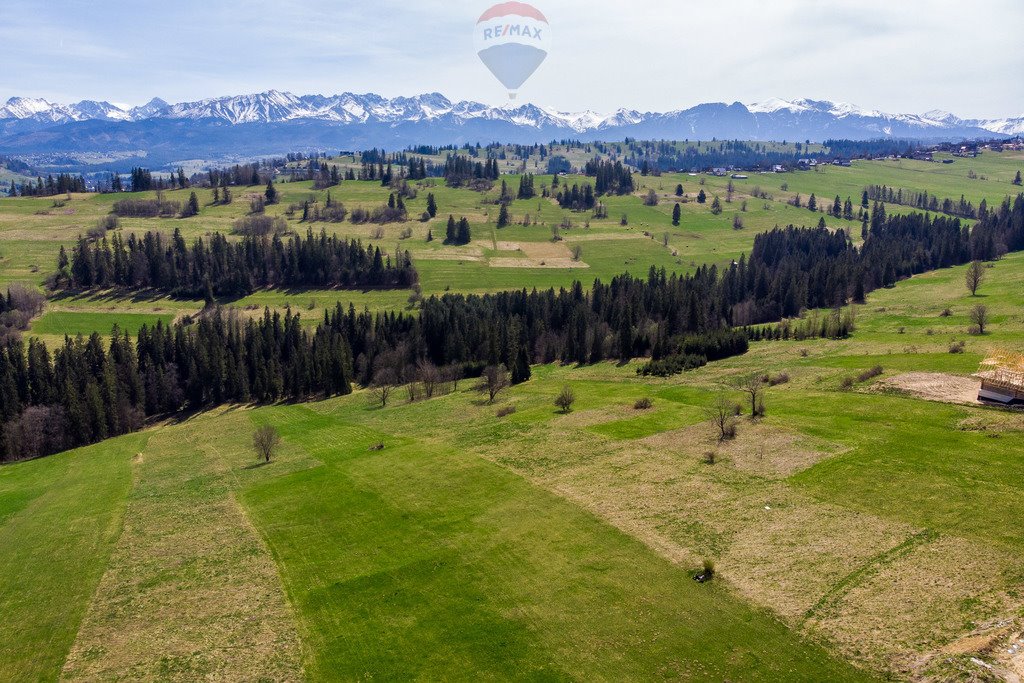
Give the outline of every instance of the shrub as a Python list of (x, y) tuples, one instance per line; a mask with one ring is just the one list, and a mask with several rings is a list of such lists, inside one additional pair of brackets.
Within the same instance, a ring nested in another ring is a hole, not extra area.
[(704, 464), (710, 465), (714, 465), (716, 461), (717, 456), (715, 451), (706, 451), (703, 456), (702, 460)]
[(97, 220), (96, 227), (106, 231), (120, 229), (120, 220), (116, 213), (111, 213), (104, 217)]
[(851, 390), (855, 383), (855, 379), (851, 376), (845, 376), (840, 382), (840, 390)]
[(169, 217), (179, 215), (181, 208), (180, 203), (165, 201), (158, 199), (128, 199), (115, 202), (112, 208), (113, 213), (121, 217)]
[(877, 365), (872, 368), (861, 372), (857, 377), (857, 382), (863, 382), (881, 375), (884, 370), (880, 365)]
[(946, 307), (940, 314), (940, 317), (948, 317), (952, 316), (952, 312), (950, 308)]
[(257, 214), (242, 217), (233, 222), (232, 233), (247, 236), (262, 236), (281, 235), (287, 231), (287, 223), (283, 218), (279, 217), (268, 216), (264, 214)]
[(714, 578), (715, 572), (715, 566), (713, 561), (709, 559), (704, 559), (701, 569), (693, 575), (693, 579), (700, 583), (705, 583), (709, 582)]
[(647, 397), (639, 399), (634, 403), (634, 410), (647, 410), (652, 408), (653, 404), (652, 400)]
[(498, 409), (496, 413), (496, 417), (501, 418), (514, 414), (516, 411), (516, 407), (512, 405), (507, 405), (509, 406), (504, 406)]
[(771, 386), (776, 386), (782, 384), (788, 383), (790, 380), (790, 375), (784, 371), (772, 376), (767, 379), (767, 383)]
[(715, 573), (715, 565), (712, 559), (704, 558), (702, 569), (705, 576), (709, 578), (713, 577)]
[(565, 385), (555, 399), (554, 404), (565, 414), (571, 413), (572, 406), (575, 401), (575, 396), (574, 392), (570, 386)]

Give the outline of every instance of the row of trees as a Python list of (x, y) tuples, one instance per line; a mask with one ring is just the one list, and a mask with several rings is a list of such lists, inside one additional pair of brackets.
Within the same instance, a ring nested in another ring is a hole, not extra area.
[(915, 191), (881, 185), (871, 185), (864, 189), (864, 195), (866, 199), (912, 207), (933, 212), (939, 212), (964, 218), (975, 219), (983, 216), (988, 212), (987, 201), (983, 199), (977, 208), (962, 195), (958, 201), (948, 198), (942, 199), (925, 191)]
[(61, 173), (55, 176), (51, 174), (45, 178), (37, 177), (35, 182), (29, 181), (17, 187), (12, 179), (7, 195), (11, 197), (24, 196), (51, 196), (75, 192), (80, 193), (88, 191), (84, 177), (80, 175), (74, 176), (68, 173)]
[(588, 183), (583, 183), (582, 189), (578, 184), (574, 184), (571, 188), (567, 187), (557, 193), (556, 198), (558, 203), (561, 208), (579, 212), (592, 210), (597, 204), (597, 198), (592, 185)]
[(78, 289), (121, 287), (131, 289), (153, 288), (173, 295), (196, 297), (207, 295), (243, 296), (260, 287), (351, 287), (406, 288), (416, 284), (418, 277), (408, 252), (397, 250), (393, 256), (382, 254), (380, 248), (320, 232), (307, 231), (306, 237), (250, 234), (235, 243), (220, 234), (197, 240), (189, 247), (177, 229), (169, 241), (161, 233), (148, 232), (140, 238), (131, 233), (125, 240), (119, 233), (95, 243), (80, 237), (69, 260), (63, 247), (58, 258), (57, 286)]

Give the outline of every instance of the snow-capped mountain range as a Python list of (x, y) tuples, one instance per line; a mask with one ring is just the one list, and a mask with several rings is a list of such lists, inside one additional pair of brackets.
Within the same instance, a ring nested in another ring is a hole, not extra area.
[(399, 149), (409, 145), (499, 141), (511, 143), (543, 142), (568, 137), (584, 140), (620, 140), (627, 137), (654, 139), (691, 139), (804, 140), (893, 138), (927, 140), (979, 139), (1024, 134), (1024, 116), (995, 119), (963, 119), (947, 112), (933, 111), (922, 114), (890, 114), (849, 104), (804, 99), (792, 100), (771, 99), (753, 104), (710, 103), (663, 113), (623, 109), (607, 114), (592, 112), (563, 112), (530, 104), (496, 107), (470, 101), (453, 102), (439, 93), (389, 99), (375, 94), (303, 95), (274, 91), (170, 104), (156, 97), (144, 106), (128, 107), (102, 101), (84, 101), (73, 104), (55, 104), (42, 99), (13, 97), (0, 107), (0, 154), (123, 155), (132, 154), (153, 160), (200, 159), (313, 150), (382, 148)]
[(92, 120), (131, 122), (155, 118), (200, 120), (205, 119), (223, 120), (230, 124), (275, 123), (302, 119), (348, 124), (358, 124), (373, 121), (390, 123), (428, 121), (445, 117), (464, 121), (474, 119), (504, 121), (517, 125), (538, 128), (549, 126), (565, 127), (579, 132), (640, 122), (647, 114), (623, 109), (607, 116), (593, 112), (565, 113), (528, 104), (516, 108), (492, 107), (469, 101), (452, 102), (439, 93), (390, 99), (374, 94), (347, 93), (330, 96), (317, 95), (297, 96), (291, 93), (272, 90), (262, 93), (215, 98), (172, 105), (157, 97), (141, 107), (125, 108), (112, 103), (87, 100), (72, 104), (55, 104), (39, 98), (11, 97), (0, 109), (0, 120), (10, 119), (25, 120), (46, 124), (59, 124)]

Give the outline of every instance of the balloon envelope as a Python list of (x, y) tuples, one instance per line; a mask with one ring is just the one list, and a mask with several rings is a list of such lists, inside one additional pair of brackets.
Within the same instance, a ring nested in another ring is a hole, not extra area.
[(482, 14), (476, 25), (474, 42), (480, 59), (498, 80), (510, 91), (519, 89), (546, 59), (551, 41), (550, 26), (542, 13), (530, 5), (519, 2), (506, 2), (495, 5)]

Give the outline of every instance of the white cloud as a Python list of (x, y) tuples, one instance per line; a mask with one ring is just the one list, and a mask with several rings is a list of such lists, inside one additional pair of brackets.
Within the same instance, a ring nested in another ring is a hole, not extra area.
[[(719, 3), (642, 0), (627, 3), (592, 0), (533, 0), (551, 20), (555, 43), (548, 60), (522, 90), (521, 98), (558, 108), (608, 110), (623, 107), (663, 111), (707, 101), (757, 101), (770, 97), (836, 99), (886, 111), (919, 112), (939, 107), (966, 116), (1002, 116), (1024, 111), (1024, 51), (1016, 34), (1024, 22), (1024, 5), (1014, 0), (918, 0), (902, 3), (885, 0), (727, 0)], [(141, 102), (157, 95), (172, 101), (275, 88), (300, 92), (376, 91), (391, 96), (439, 90), (450, 97), (500, 103), (505, 92), (473, 55), (471, 32), (477, 17), (491, 2), (307, 0), (183, 0), (173, 3), (112, 2), (7, 0), (0, 8), (0, 96), (35, 95), (63, 101), (86, 98)]]

